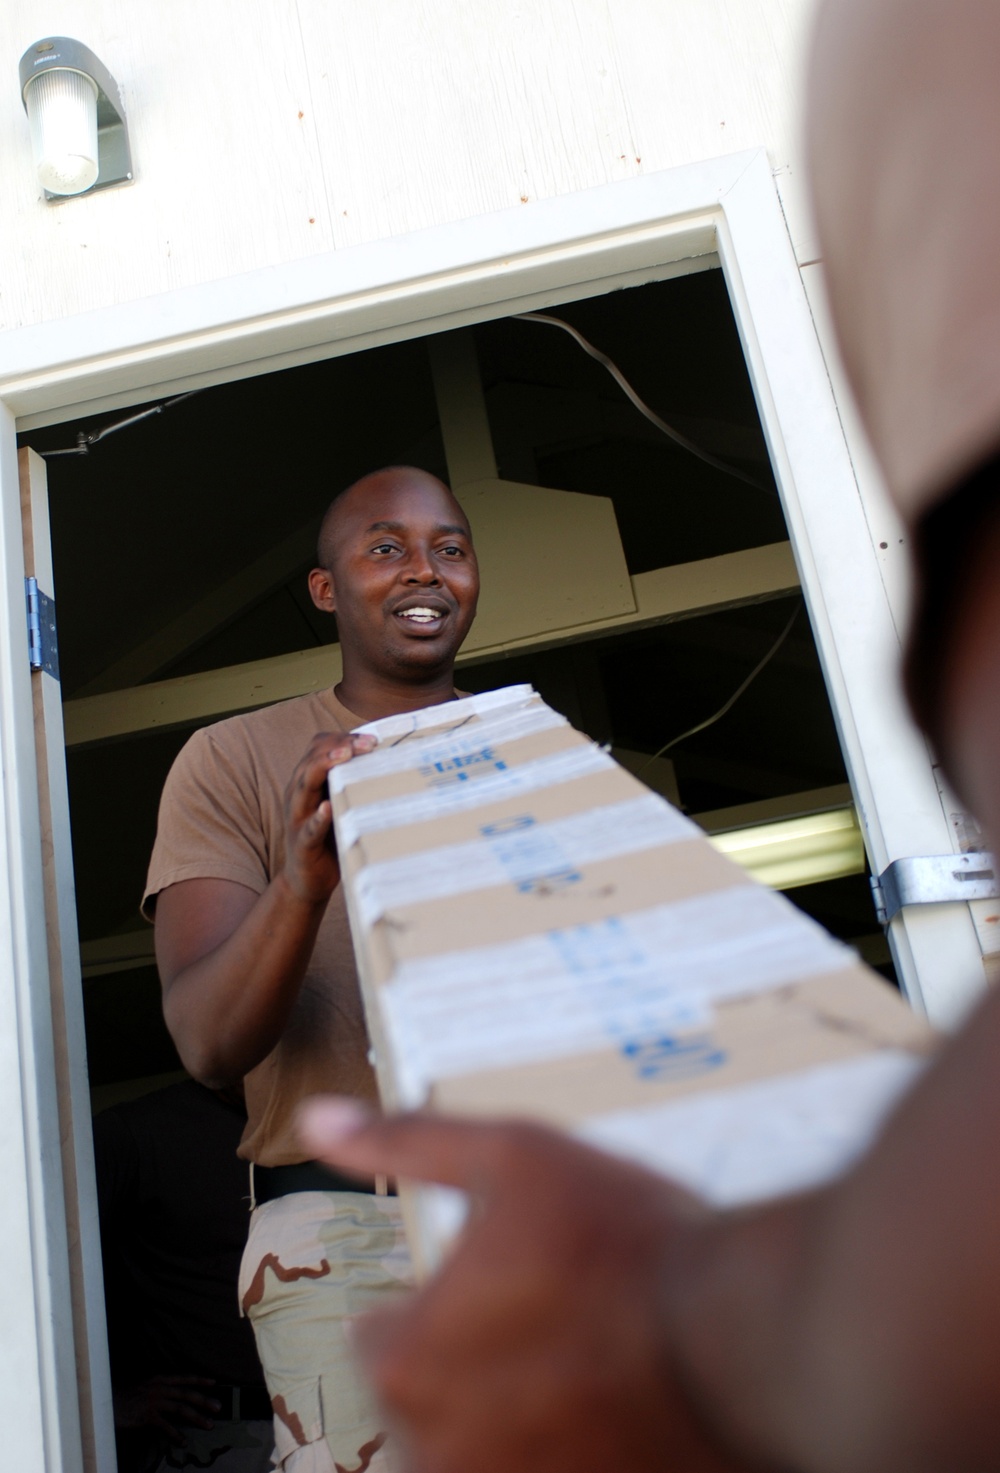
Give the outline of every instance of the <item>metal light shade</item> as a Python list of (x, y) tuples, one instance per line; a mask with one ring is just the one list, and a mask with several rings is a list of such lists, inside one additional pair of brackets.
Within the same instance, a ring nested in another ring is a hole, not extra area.
[(55, 69), (42, 72), (31, 79), (25, 93), (25, 102), (30, 126), (35, 166), (41, 186), (52, 194), (66, 196), (78, 194), (92, 187), (98, 178), (98, 132), (97, 111), (98, 87), (92, 78), (78, 71)]

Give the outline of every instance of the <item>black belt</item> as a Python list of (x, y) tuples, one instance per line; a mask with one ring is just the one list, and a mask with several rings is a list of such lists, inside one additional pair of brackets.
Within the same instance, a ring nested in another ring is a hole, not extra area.
[(205, 1388), (205, 1396), (220, 1403), (220, 1411), (209, 1414), (217, 1422), (270, 1420), (273, 1416), (271, 1401), (266, 1386), (259, 1384), (223, 1384)]
[[(253, 1165), (253, 1190), (256, 1203), (261, 1204), (296, 1192), (317, 1191), (337, 1191), (373, 1195), (377, 1193), (374, 1181), (366, 1181), (344, 1175), (316, 1161), (271, 1167)], [(386, 1194), (396, 1195), (395, 1185), (388, 1183)]]

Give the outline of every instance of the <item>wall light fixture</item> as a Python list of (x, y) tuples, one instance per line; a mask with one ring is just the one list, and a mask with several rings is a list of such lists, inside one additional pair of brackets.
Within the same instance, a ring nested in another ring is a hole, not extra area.
[(75, 195), (133, 179), (128, 133), (118, 85), (105, 66), (84, 44), (70, 38), (55, 36), (38, 41), (28, 48), (20, 60), (21, 93), (30, 124), (35, 165), (41, 186), (49, 200)]

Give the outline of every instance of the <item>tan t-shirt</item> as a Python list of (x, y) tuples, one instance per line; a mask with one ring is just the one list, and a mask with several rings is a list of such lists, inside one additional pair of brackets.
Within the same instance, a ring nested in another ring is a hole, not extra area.
[[(170, 885), (193, 878), (227, 878), (261, 894), (284, 863), (283, 794), (294, 769), (316, 733), (348, 731), (363, 723), (327, 690), (232, 718), (196, 732), (178, 755), (165, 784), (142, 910), (151, 919), (157, 894)], [(248, 1122), (239, 1154), (263, 1165), (287, 1164), (304, 1158), (291, 1127), (296, 1104), (308, 1094), (328, 1090), (376, 1098), (374, 1079), (367, 1059), (368, 1043), (343, 895), (338, 888), (329, 902), (293, 1012), (279, 1044), (245, 1079)]]

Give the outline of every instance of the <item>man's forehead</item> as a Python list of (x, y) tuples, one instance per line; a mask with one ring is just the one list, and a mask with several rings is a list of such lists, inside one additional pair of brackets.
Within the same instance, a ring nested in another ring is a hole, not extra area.
[(354, 485), (335, 501), (333, 510), (336, 521), (342, 527), (365, 531), (390, 530), (402, 531), (415, 520), (434, 520), (441, 529), (467, 533), (467, 524), (460, 507), (448, 488), (434, 478), (373, 476)]
[[(372, 522), (364, 529), (365, 533), (387, 532), (404, 533), (408, 527), (408, 523), (404, 521), (383, 519)], [(468, 528), (464, 523), (454, 522), (439, 522), (434, 525), (432, 530), (436, 534), (442, 534), (468, 536)]]

